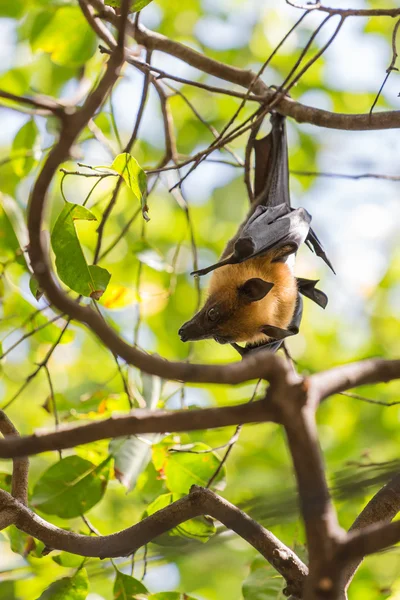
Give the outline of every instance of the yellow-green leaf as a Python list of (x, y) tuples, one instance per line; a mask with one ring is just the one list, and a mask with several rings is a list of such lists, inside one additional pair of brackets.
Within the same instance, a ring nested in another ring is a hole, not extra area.
[(111, 276), (108, 271), (96, 265), (88, 265), (77, 235), (74, 224), (74, 220), (96, 220), (95, 216), (85, 207), (66, 202), (64, 208), (60, 214), (54, 226), (51, 237), (52, 247), (56, 257), (56, 266), (59, 277), (66, 285), (79, 294), (98, 300), (106, 289)]
[(145, 173), (133, 156), (128, 153), (120, 153), (114, 160), (110, 168), (122, 176), (126, 184), (141, 204), (143, 215), (146, 220), (148, 220), (146, 199), (147, 195), (147, 178)]
[(57, 8), (51, 16), (51, 8), (46, 8), (45, 12), (38, 15), (37, 19), (38, 23), (34, 28), (34, 36), (31, 37), (31, 45), (34, 52), (40, 50), (50, 54), (53, 62), (70, 67), (83, 65), (94, 53), (96, 46), (96, 37), (88, 24), (81, 11), (77, 6), (65, 6)]

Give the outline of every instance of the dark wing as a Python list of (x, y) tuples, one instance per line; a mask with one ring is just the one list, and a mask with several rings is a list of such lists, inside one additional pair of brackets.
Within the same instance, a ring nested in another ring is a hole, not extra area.
[(297, 277), (298, 288), (301, 294), (307, 297), (312, 300), (321, 307), (323, 308), (327, 307), (328, 299), (325, 293), (315, 287), (319, 280), (311, 280)]
[(268, 207), (273, 207), (282, 204), (290, 207), (289, 181), (288, 152), (285, 122), (285, 117), (273, 112), (270, 119), (272, 128), (270, 133), (262, 139), (256, 139), (253, 143), (255, 158), (255, 166), (254, 189), (255, 198), (254, 203), (256, 206), (261, 205)]
[[(193, 272), (194, 275), (204, 275), (223, 265), (240, 263), (254, 257), (259, 256), (272, 250), (277, 250), (277, 260), (285, 260), (288, 255), (297, 251), (301, 244), (306, 243), (332, 268), (320, 242), (314, 232), (310, 227), (311, 217), (304, 208), (292, 209), (290, 205), (289, 184), (288, 155), (285, 122), (285, 117), (272, 113), (271, 118), (272, 129), (270, 133), (262, 139), (254, 141), (255, 161), (255, 174), (254, 183), (255, 198), (250, 211), (235, 237), (228, 242), (220, 261), (208, 267)], [(278, 253), (282, 248), (282, 255)]]
[(334, 269), (330, 261), (327, 256), (323, 247), (319, 239), (312, 228), (310, 228), (306, 241), (307, 246), (314, 251), (316, 255), (320, 257), (327, 264), (334, 274), (336, 274)]
[(301, 244), (304, 243), (309, 233), (309, 225), (311, 221), (311, 217), (305, 209), (301, 208), (291, 210), (285, 203), (269, 208), (259, 205), (253, 215), (243, 229), (240, 238), (235, 242), (233, 256), (236, 262), (240, 263), (252, 257), (260, 255), (274, 249), (287, 248), (286, 256), (297, 251)]
[[(277, 251), (277, 259), (284, 259), (290, 254), (297, 252), (300, 245), (304, 243), (309, 233), (311, 217), (305, 209), (301, 208), (292, 210), (285, 203), (269, 208), (262, 206), (258, 206), (253, 214), (242, 230), (240, 235), (234, 243), (232, 253), (220, 262), (192, 273), (198, 275), (204, 275), (221, 266), (228, 264), (237, 264), (252, 258), (266, 253), (273, 249)], [(281, 248), (282, 254), (278, 255)]]

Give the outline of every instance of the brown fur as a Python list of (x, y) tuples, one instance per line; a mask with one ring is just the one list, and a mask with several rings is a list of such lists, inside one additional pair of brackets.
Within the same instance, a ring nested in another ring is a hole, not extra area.
[[(285, 329), (289, 326), (294, 313), (297, 297), (297, 283), (288, 266), (285, 262), (271, 262), (277, 256), (273, 254), (269, 256), (264, 256), (251, 259), (240, 264), (223, 266), (215, 270), (210, 281), (209, 292), (209, 297), (206, 303), (208, 309), (218, 303), (225, 318), (217, 325), (218, 335), (230, 337), (230, 341), (257, 343), (266, 341), (270, 339), (261, 331), (263, 326), (272, 325)], [(238, 288), (251, 278), (259, 278), (275, 284), (268, 294), (260, 300), (252, 302), (246, 302), (238, 292)]]

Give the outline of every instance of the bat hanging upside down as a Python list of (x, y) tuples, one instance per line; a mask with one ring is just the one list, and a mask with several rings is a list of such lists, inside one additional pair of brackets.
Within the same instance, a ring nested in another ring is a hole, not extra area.
[[(276, 352), (286, 337), (298, 333), (302, 314), (302, 294), (308, 297), (324, 308), (327, 303), (327, 296), (315, 287), (316, 281), (295, 277), (293, 273), (295, 253), (304, 242), (333, 269), (316, 235), (310, 226), (311, 216), (304, 208), (292, 209), (290, 203), (287, 146), (284, 117), (273, 113), (271, 117), (272, 130), (264, 139), (254, 141), (255, 158), (255, 198), (248, 215), (234, 238), (230, 240), (219, 263), (193, 273), (200, 276), (214, 270), (210, 283), (208, 299), (202, 309), (189, 321), (182, 326), (179, 332), (182, 342), (214, 338), (220, 344), (231, 343), (241, 355), (264, 347)], [(236, 342), (247, 342), (245, 349)]]

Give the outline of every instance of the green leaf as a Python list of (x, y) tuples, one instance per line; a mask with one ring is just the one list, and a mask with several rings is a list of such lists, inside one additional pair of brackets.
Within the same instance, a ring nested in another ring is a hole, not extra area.
[(148, 600), (196, 600), (192, 597), (187, 595), (188, 594), (177, 592), (162, 592), (154, 594), (148, 596)]
[[(188, 452), (169, 452), (164, 467), (164, 472), (168, 489), (172, 492), (183, 494), (188, 493), (192, 485), (206, 486), (208, 482), (220, 465), (220, 459), (216, 453), (212, 452), (210, 447), (201, 443), (197, 443), (187, 447)], [(224, 485), (226, 472), (224, 466), (214, 482), (220, 484), (219, 489)], [(210, 450), (209, 452), (201, 452), (205, 450)], [(200, 450), (201, 454), (195, 454)]]
[[(141, 10), (146, 7), (146, 6), (152, 2), (152, 0), (132, 0), (131, 8), (131, 12), (137, 12)], [(121, 0), (105, 0), (105, 4), (109, 6), (116, 7), (120, 7), (121, 5)]]
[(42, 51), (49, 53), (53, 62), (60, 65), (64, 65), (70, 67), (84, 65), (94, 53), (96, 46), (96, 38), (83, 15), (80, 9), (74, 6), (63, 6), (52, 12), (48, 7), (44, 12), (39, 14), (34, 25), (30, 41), (33, 52)]
[[(7, 71), (0, 76), (0, 89), (19, 95), (26, 93), (29, 87), (29, 68), (25, 67), (18, 67)], [(2, 101), (2, 104), (6, 104), (8, 105), (15, 106), (15, 102), (11, 101)]]
[(89, 265), (88, 268), (91, 280), (90, 285), (93, 285), (94, 289), (95, 290), (90, 293), (90, 297), (96, 300), (100, 299), (107, 287), (111, 277), (111, 274), (107, 270), (96, 265)]
[(15, 583), (15, 581), (4, 581), (0, 583), (0, 600), (19, 600), (20, 597), (16, 596)]
[[(115, 461), (114, 470), (116, 477), (128, 491), (134, 489), (137, 479), (147, 466), (151, 459), (151, 440), (148, 442), (133, 435), (132, 437), (115, 439), (110, 442), (109, 449), (110, 454), (114, 457)], [(147, 438), (151, 438), (148, 434)]]
[[(186, 521), (152, 541), (161, 545), (175, 545), (174, 538), (187, 538), (199, 541), (203, 543), (207, 542), (216, 532), (216, 530), (211, 519), (202, 516)], [(149, 505), (145, 512), (144, 516), (149, 516), (162, 509), (184, 496), (177, 494), (164, 494), (159, 496), (156, 500)]]
[(148, 591), (144, 585), (139, 581), (133, 577), (124, 574), (118, 571), (115, 579), (113, 591), (113, 596), (115, 600), (135, 600), (138, 594), (147, 594)]
[(147, 220), (149, 219), (147, 214), (148, 208), (146, 203), (147, 191), (147, 178), (145, 173), (133, 156), (128, 153), (120, 153), (114, 160), (110, 168), (120, 174), (123, 178), (126, 184), (140, 203), (142, 208), (143, 217)]
[(72, 577), (66, 577), (52, 583), (41, 595), (37, 600), (85, 600), (89, 591), (89, 584), (87, 574), (85, 569), (81, 569)]
[(39, 288), (39, 285), (37, 279), (33, 276), (31, 276), (29, 282), (29, 287), (32, 294), (34, 298), (38, 301), (42, 296), (43, 295), (43, 291)]
[(110, 467), (111, 457), (109, 457), (98, 466), (78, 456), (68, 456), (50, 467), (37, 482), (33, 491), (32, 504), (46, 514), (53, 514), (66, 519), (80, 516), (89, 510), (101, 500), (105, 492), (110, 474)]
[(24, 224), (25, 220), (19, 207), (13, 198), (5, 194), (0, 194), (0, 258), (7, 260), (12, 260), (15, 258), (16, 262), (22, 266), (28, 271), (28, 267), (23, 253), (23, 249), (28, 243), (28, 234)]
[(34, 119), (31, 119), (23, 125), (17, 133), (13, 141), (11, 155), (13, 168), (16, 174), (22, 178), (29, 174), (29, 173), (36, 164), (39, 157), (39, 131), (35, 122)]
[(57, 564), (63, 567), (68, 568), (78, 568), (82, 563), (82, 556), (74, 554), (67, 552), (60, 552), (62, 553), (55, 555), (57, 556), (52, 556), (52, 560)]
[(106, 288), (111, 276), (108, 271), (96, 265), (88, 265), (77, 235), (74, 224), (75, 220), (93, 221), (97, 218), (85, 207), (66, 202), (54, 226), (51, 236), (52, 247), (56, 257), (56, 266), (59, 277), (66, 285), (79, 294), (99, 300)]
[(31, 536), (23, 532), (12, 525), (7, 529), (7, 533), (12, 551), (24, 557), (31, 555), (39, 558), (42, 556), (42, 552), (44, 548), (44, 544), (41, 542), (36, 540)]
[[(5, 491), (6, 491), (11, 494), (12, 475), (8, 473), (0, 473), (0, 488)], [(1, 349), (0, 351), (0, 355), (2, 353)]]
[(23, 15), (25, 7), (24, 0), (13, 0), (11, 3), (10, 0), (0, 0), (0, 17), (13, 18), (18, 18)]
[(280, 595), (284, 586), (284, 581), (282, 577), (276, 573), (276, 571), (263, 557), (257, 557), (250, 566), (250, 573), (244, 582), (242, 587), (242, 591), (244, 600), (276, 600)]

